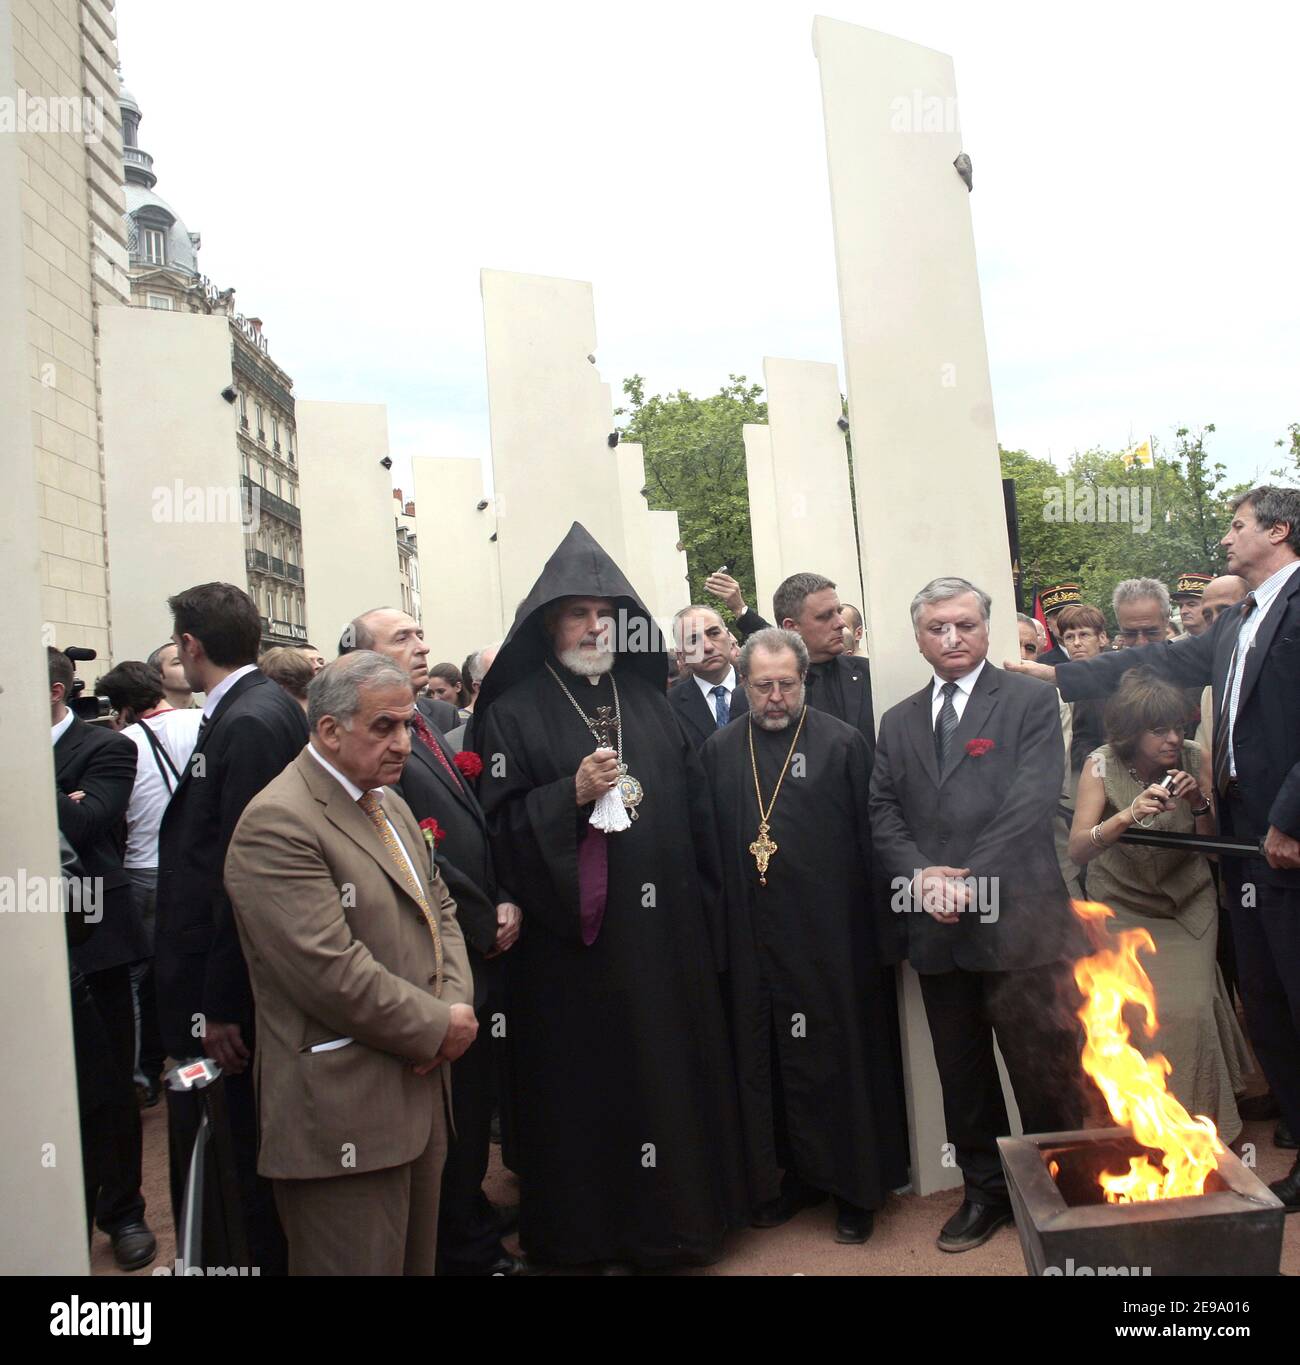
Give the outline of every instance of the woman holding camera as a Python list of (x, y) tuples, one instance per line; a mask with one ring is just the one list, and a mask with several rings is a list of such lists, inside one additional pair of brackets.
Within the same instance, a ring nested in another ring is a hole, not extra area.
[(1140, 1024), (1133, 1031), (1132, 1043), (1147, 1055), (1163, 1053), (1172, 1066), (1169, 1088), (1190, 1113), (1210, 1116), (1225, 1144), (1236, 1140), (1243, 1126), (1235, 1103), (1251, 1060), (1216, 961), (1218, 909), (1209, 863), (1204, 854), (1118, 843), (1121, 836), (1134, 828), (1213, 835), (1211, 754), (1184, 736), (1185, 701), (1181, 692), (1144, 668), (1128, 671), (1105, 709), (1103, 723), (1107, 744), (1091, 753), (1081, 772), (1069, 845), (1069, 858), (1087, 866), (1088, 895), (1113, 910), (1112, 932), (1145, 927), (1155, 943), (1155, 954), (1142, 953), (1141, 962), (1154, 986), (1159, 1030), (1154, 1040), (1144, 1037)]

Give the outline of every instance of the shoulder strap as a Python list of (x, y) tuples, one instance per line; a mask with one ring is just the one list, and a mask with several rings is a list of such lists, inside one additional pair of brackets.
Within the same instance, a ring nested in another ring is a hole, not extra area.
[(147, 738), (151, 747), (155, 762), (170, 795), (175, 789), (175, 785), (180, 782), (180, 774), (166, 750), (145, 720), (139, 723)]

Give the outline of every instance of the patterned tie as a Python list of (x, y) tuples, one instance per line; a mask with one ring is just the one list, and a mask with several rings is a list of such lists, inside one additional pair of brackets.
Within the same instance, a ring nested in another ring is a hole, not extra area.
[(386, 850), (400, 873), (403, 883), (418, 904), (432, 935), (435, 952), (435, 964), (440, 992), (443, 972), (443, 949), (437, 920), (430, 907), (419, 882), (415, 877), (384, 811), (378, 790), (364, 792), (358, 803), (378, 832)]
[(1255, 595), (1250, 592), (1240, 605), (1240, 615), (1237, 640), (1234, 644), (1224, 688), (1224, 695), (1213, 737), (1213, 771), (1215, 786), (1220, 795), (1226, 794), (1231, 775), (1229, 757), (1232, 723), (1241, 680), (1239, 674), (1244, 673), (1244, 668), (1239, 668), (1240, 628), (1256, 607)]
[(729, 720), (729, 697), (725, 686), (717, 685), (711, 689), (711, 694), (715, 699), (715, 708), (716, 724), (720, 728), (728, 724)]
[(437, 742), (430, 727), (418, 708), (413, 718), (412, 725), (417, 735), (424, 744), (434, 755), (449, 775), (458, 790), (463, 792), (464, 789), (457, 771), (448, 761), (441, 747)]
[(944, 700), (940, 709), (934, 733), (936, 754), (940, 775), (943, 771), (950, 741), (960, 721), (953, 701), (958, 685), (954, 682), (946, 682), (943, 686), (942, 691)]

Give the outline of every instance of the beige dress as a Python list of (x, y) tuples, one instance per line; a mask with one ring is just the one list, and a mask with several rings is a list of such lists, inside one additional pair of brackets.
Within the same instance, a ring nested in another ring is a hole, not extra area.
[[(1139, 958), (1155, 989), (1158, 1033), (1150, 1040), (1135, 1026), (1132, 1041), (1145, 1055), (1163, 1053), (1172, 1066), (1168, 1086), (1190, 1114), (1210, 1116), (1225, 1143), (1235, 1140), (1243, 1127), (1234, 1096), (1244, 1090), (1244, 1077), (1251, 1068), (1250, 1055), (1216, 960), (1218, 909), (1209, 863), (1204, 855), (1115, 843), (1087, 864), (1088, 897), (1113, 909), (1112, 934), (1142, 926), (1151, 934), (1157, 952), (1140, 954)], [(1089, 756), (1089, 764), (1100, 761), (1106, 800), (1102, 821), (1127, 808), (1145, 788), (1106, 745)], [(1150, 829), (1191, 834), (1195, 823), (1189, 804), (1180, 800), (1174, 810), (1154, 817)], [(1201, 772), (1202, 750), (1197, 743), (1185, 740), (1180, 768), (1196, 776)]]

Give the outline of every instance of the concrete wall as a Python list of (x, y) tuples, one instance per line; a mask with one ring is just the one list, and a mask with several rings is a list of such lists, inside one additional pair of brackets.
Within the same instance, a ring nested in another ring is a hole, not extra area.
[(412, 460), (415, 498), (420, 527), (423, 621), (426, 639), (439, 660), (447, 659), (459, 666), (471, 651), (499, 641), (505, 635), (497, 580), (495, 544), (490, 539), (496, 525), (492, 505), (480, 511), (477, 504), (485, 500), (482, 463), (477, 459), (417, 457)]
[(687, 557), (684, 550), (679, 549), (680, 531), (677, 511), (651, 509), (648, 513), (647, 539), (651, 561), (651, 579), (650, 598), (647, 605), (663, 631), (667, 640), (671, 640), (671, 626), (673, 615), (690, 602)]
[(481, 276), (486, 345), (488, 390), (502, 601), (507, 622), (574, 521), (581, 522), (621, 566), (627, 567), (617, 455), (606, 443), (614, 424), (609, 393), (589, 355), (595, 355), (596, 339), (592, 288), (590, 283), (483, 269)]
[(7, 47), (13, 65), (7, 95), (17, 88), (36, 99), (90, 99), (93, 103), (79, 130), (16, 133), (16, 171), (21, 191), (29, 386), (37, 483), (43, 614), (59, 643), (91, 646), (106, 660), (110, 646), (94, 314), (97, 304), (125, 302), (128, 296), (122, 190), (120, 114), (117, 103), (115, 28), (111, 0), (13, 0)]
[(838, 425), (843, 410), (837, 369), (835, 364), (766, 357), (764, 363), (776, 515), (780, 547), (781, 578), (803, 571), (820, 573), (836, 583), (841, 602), (861, 603), (861, 584), (844, 433)]
[[(59, 310), (50, 286), (33, 283), (33, 222), (49, 204), (77, 204), (75, 159), (86, 157), (74, 136), (0, 135), (0, 343), (0, 468), (5, 471), (4, 497), (0, 499), (0, 636), (6, 641), (3, 689), (0, 693), (0, 737), (8, 780), (0, 785), (0, 884), (9, 898), (34, 881), (48, 889), (59, 868), (45, 644), (66, 642), (69, 629), (83, 642), (107, 646), (102, 594), (82, 594), (84, 588), (47, 590), (43, 568), (55, 542), (63, 549), (62, 530), (77, 528), (81, 501), (98, 516), (98, 448), (93, 435), (93, 393), (41, 386), (32, 365), (54, 354), (57, 319), (60, 349), (85, 358), (93, 346), (87, 311)], [(0, 1109), (0, 1206), (6, 1213), (0, 1240), (0, 1274), (86, 1274), (88, 1263), (65, 928), (59, 913), (3, 913), (0, 920), (0, 1092), (7, 1100)], [(80, 70), (76, 5), (42, 6), (46, 15), (57, 9), (58, 28), (38, 18), (36, 5), (0, 0), (0, 96), (13, 97), (16, 85), (75, 94), (65, 74)], [(91, 474), (93, 498), (69, 492), (70, 512), (46, 500), (68, 470)], [(66, 191), (48, 165), (67, 164), (73, 187)], [(65, 454), (55, 447), (50, 428), (68, 431)], [(70, 606), (76, 616), (95, 615), (96, 623), (66, 619)], [(59, 399), (71, 426), (59, 422)], [(46, 411), (34, 406), (36, 396), (49, 401)]]
[(746, 460), (746, 468), (757, 601), (749, 604), (764, 618), (771, 620), (773, 615), (773, 595), (783, 576), (771, 434), (770, 427), (759, 424), (745, 424), (742, 429)]
[(400, 570), (395, 535), (395, 508), (390, 474), (379, 462), (389, 454), (386, 408), (382, 405), (299, 400), (296, 404), (299, 455), (303, 550), (309, 639), (331, 657), (342, 630), (355, 616), (375, 607), (400, 605)]
[[(916, 590), (937, 575), (958, 574), (979, 584), (994, 596), (990, 659), (1018, 658), (1010, 566), (968, 191), (951, 163), (963, 148), (957, 121), (953, 64), (947, 55), (840, 21), (817, 17), (812, 34), (821, 77), (838, 276), (871, 668), (877, 716), (922, 685), (930, 673), (917, 653), (907, 608)], [(922, 1194), (960, 1182), (960, 1172), (941, 1165), (944, 1129), (933, 1053), (915, 976), (907, 969), (904, 984), (904, 1046), (913, 1124), (913, 1176)], [(946, 112), (943, 132), (918, 131), (910, 112), (930, 99)]]
[(100, 326), (104, 391), (104, 430), (108, 533), (113, 559), (112, 605), (116, 659), (143, 658), (172, 633), (165, 598), (182, 588), (213, 580), (247, 586), (244, 528), (255, 510), (243, 496), (236, 433), (237, 409), (219, 396), (231, 380), (231, 336), (227, 318), (121, 306), (101, 309)]

